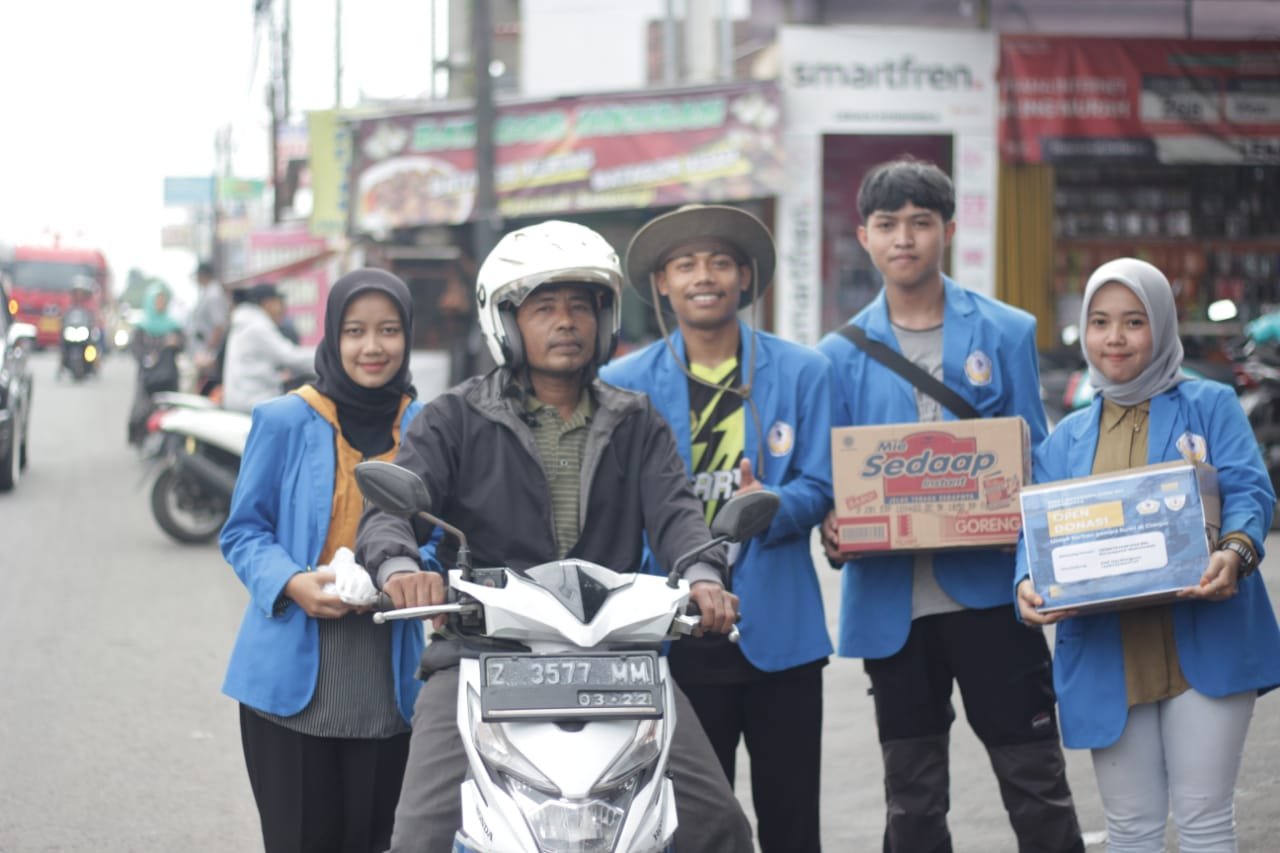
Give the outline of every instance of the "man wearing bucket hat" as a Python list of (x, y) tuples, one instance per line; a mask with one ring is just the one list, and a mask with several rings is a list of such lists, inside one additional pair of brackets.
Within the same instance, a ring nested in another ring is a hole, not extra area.
[[(828, 360), (816, 351), (782, 340), (740, 320), (739, 311), (757, 302), (772, 279), (776, 259), (772, 237), (761, 221), (743, 210), (722, 205), (689, 205), (651, 220), (633, 237), (625, 259), (629, 282), (641, 299), (654, 306), (664, 339), (602, 369), (602, 379), (619, 386), (644, 391), (669, 423), (708, 521), (731, 494), (769, 488), (783, 503), (770, 528), (732, 554), (731, 587), (742, 603), (739, 645), (708, 636), (674, 645), (669, 658), (675, 678), (689, 697), (731, 783), (734, 779), (736, 746), (744, 738), (750, 756), (752, 791), (762, 852), (819, 851), (820, 743), (822, 724), (822, 671), (833, 648), (826, 632), (820, 590), (809, 549), (810, 533), (830, 507), (830, 429), (832, 377)], [(668, 335), (666, 311), (673, 314), (679, 329)]]

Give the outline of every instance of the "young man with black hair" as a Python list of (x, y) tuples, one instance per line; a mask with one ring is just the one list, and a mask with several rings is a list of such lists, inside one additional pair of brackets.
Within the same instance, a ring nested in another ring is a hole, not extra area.
[(653, 219), (637, 232), (627, 251), (628, 278), (637, 295), (653, 306), (661, 324), (664, 310), (674, 312), (678, 331), (606, 367), (601, 376), (616, 385), (645, 392), (671, 427), (708, 521), (731, 495), (768, 488), (781, 498), (781, 507), (770, 528), (738, 549), (732, 562), (731, 587), (744, 603), (739, 645), (712, 634), (675, 644), (668, 655), (672, 672), (689, 697), (732, 785), (738, 741), (745, 741), (750, 756), (753, 799), (762, 853), (815, 853), (820, 850), (819, 821), (823, 669), (832, 650), (825, 624), (821, 594), (810, 550), (810, 535), (830, 506), (830, 427), (832, 378), (829, 361), (817, 352), (757, 330), (739, 319), (739, 311), (756, 302), (771, 281), (775, 264), (774, 242), (766, 227), (750, 213), (724, 205), (689, 205)]
[[(885, 853), (945, 853), (952, 849), (946, 817), (949, 806), (949, 729), (955, 715), (951, 700), (953, 683), (958, 684), (970, 724), (987, 749), (1021, 853), (1059, 853), (1083, 850), (1058, 734), (1049, 650), (1041, 632), (1019, 623), (1012, 609), (1014, 568), (1013, 550), (963, 550), (875, 555), (840, 553), (833, 510), (823, 524), (823, 541), (833, 565), (844, 561), (839, 654), (862, 659), (871, 682), (884, 765), (887, 814)], [(1046, 436), (1046, 421), (1040, 397), (1034, 318), (1022, 311), (962, 287), (941, 272), (944, 252), (956, 228), (954, 191), (950, 179), (933, 164), (904, 158), (874, 167), (860, 186), (858, 239), (885, 280), (878, 297), (849, 321), (956, 392), (982, 417), (1022, 416), (1036, 445)], [(956, 414), (866, 353), (845, 335), (835, 331), (817, 345), (832, 360), (837, 377), (835, 426), (952, 420)]]

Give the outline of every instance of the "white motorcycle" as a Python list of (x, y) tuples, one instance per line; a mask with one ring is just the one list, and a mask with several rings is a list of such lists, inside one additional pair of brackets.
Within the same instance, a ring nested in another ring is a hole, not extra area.
[(470, 766), (462, 788), (463, 821), (455, 836), (454, 853), (655, 853), (669, 849), (677, 824), (673, 785), (666, 771), (675, 719), (673, 686), (661, 644), (692, 633), (700, 619), (686, 613), (690, 588), (679, 575), (702, 554), (724, 542), (745, 540), (766, 528), (778, 508), (778, 497), (765, 491), (736, 497), (725, 503), (712, 525), (713, 540), (680, 558), (669, 577), (617, 572), (583, 560), (565, 559), (525, 569), (472, 567), (464, 534), (422, 509), (430, 504), (425, 483), (411, 471), (383, 461), (358, 464), (356, 479), (365, 498), (385, 511), (406, 517), (420, 515), (458, 539), (458, 567), (449, 572), (450, 603), (374, 613), (375, 621), (449, 614), (449, 628), (460, 637), (483, 638), (490, 648), (461, 660), (456, 718)]
[(192, 544), (210, 541), (218, 535), (229, 513), (231, 498), (251, 423), (251, 416), (245, 413), (221, 409), (207, 398), (197, 395), (163, 392), (153, 396), (157, 409), (148, 421), (148, 436), (144, 443), (144, 453), (150, 460), (148, 473), (158, 468), (150, 493), (150, 504), (155, 521), (166, 533), (179, 542)]

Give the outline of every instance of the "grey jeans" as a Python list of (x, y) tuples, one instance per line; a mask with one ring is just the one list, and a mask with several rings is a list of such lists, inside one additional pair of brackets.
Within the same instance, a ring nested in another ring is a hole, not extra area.
[[(408, 761), (395, 816), (390, 853), (449, 853), (455, 833), (461, 822), (460, 786), (467, 772), (467, 760), (455, 719), (459, 671), (454, 667), (432, 672), (416, 700)], [(681, 853), (750, 853), (753, 849), (751, 828), (724, 775), (720, 765), (688, 699), (677, 686), (675, 690), (677, 722), (671, 747), (669, 767), (675, 790), (678, 822), (674, 847)]]

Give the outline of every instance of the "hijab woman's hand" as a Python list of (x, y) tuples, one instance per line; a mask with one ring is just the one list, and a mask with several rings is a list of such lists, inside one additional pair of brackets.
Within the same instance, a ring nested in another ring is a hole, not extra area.
[(334, 583), (336, 576), (332, 571), (308, 571), (295, 573), (286, 584), (284, 595), (294, 601), (312, 618), (337, 619), (352, 611), (352, 607), (341, 600), (337, 592), (325, 592), (325, 586)]
[(1179, 597), (1217, 601), (1226, 600), (1236, 595), (1238, 591), (1240, 556), (1233, 551), (1227, 550), (1218, 550), (1211, 553), (1208, 565), (1197, 586), (1185, 588), (1178, 593)]
[(1075, 611), (1056, 611), (1049, 613), (1043, 613), (1036, 609), (1044, 604), (1043, 598), (1035, 591), (1033, 583), (1029, 578), (1025, 578), (1017, 585), (1017, 605), (1019, 613), (1025, 624), (1041, 626), (1055, 623), (1067, 617), (1075, 615)]

